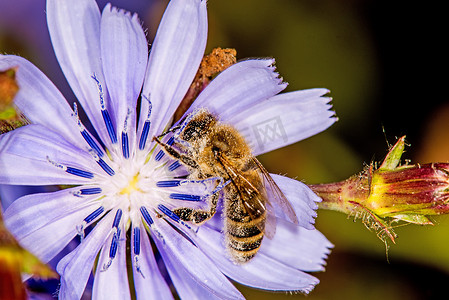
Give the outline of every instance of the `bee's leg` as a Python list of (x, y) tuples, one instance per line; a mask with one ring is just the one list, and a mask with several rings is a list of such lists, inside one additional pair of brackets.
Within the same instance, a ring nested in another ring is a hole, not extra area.
[(206, 195), (201, 198), (205, 200), (210, 198), (209, 206), (209, 210), (202, 210), (198, 209), (186, 208), (186, 207), (173, 210), (173, 212), (179, 216), (182, 220), (186, 221), (190, 221), (195, 224), (199, 225), (203, 223), (213, 217), (216, 212), (216, 208), (218, 204), (219, 193), (225, 186), (231, 182), (230, 180), (224, 182), (222, 177), (218, 178), (214, 177), (215, 178), (209, 178), (204, 180), (192, 181), (193, 182), (201, 182), (207, 180), (214, 179), (214, 180), (218, 179), (220, 181), (213, 191)]
[(225, 186), (231, 182), (231, 180), (229, 180), (225, 182), (224, 183), (223, 178), (219, 177), (219, 183), (212, 192), (207, 195), (202, 197), (204, 199), (211, 197), (211, 196), (219, 193)]
[(210, 210), (202, 210), (194, 209), (186, 207), (175, 209), (173, 211), (181, 220), (185, 221), (189, 221), (197, 225), (201, 225), (202, 224), (211, 218), (215, 215), (219, 197), (219, 193), (211, 195), (210, 200)]
[[(155, 137), (158, 139), (159, 139), (172, 132), (174, 132), (182, 127), (180, 126), (182, 125), (176, 125), (178, 126), (174, 126), (169, 129), (163, 133)], [(177, 136), (179, 135), (178, 133)], [(175, 134), (176, 136), (176, 133)]]
[(201, 225), (202, 224), (211, 218), (212, 218), (215, 213), (215, 211), (210, 210), (212, 211), (195, 210), (191, 208), (181, 208), (177, 209), (174, 209), (173, 212), (177, 215), (178, 215), (180, 219), (184, 221), (191, 222), (197, 225)]
[(162, 143), (157, 137), (153, 137), (153, 141), (155, 141), (162, 147), (163, 151), (175, 159), (176, 159), (180, 161), (184, 164), (195, 169), (198, 169), (199, 167), (195, 160), (191, 159), (191, 158), (181, 153), (170, 145)]
[(180, 133), (184, 130), (187, 125), (195, 115), (196, 114), (192, 113), (186, 117), (181, 123), (178, 123), (178, 125), (172, 127), (160, 135), (156, 136), (157, 139), (159, 139), (162, 137), (163, 137), (169, 133), (173, 132), (174, 133), (173, 138), (174, 136), (175, 141), (179, 142), (179, 137)]
[(198, 180), (191, 180), (187, 179), (181, 181), (181, 185), (186, 184), (203, 184), (207, 190), (207, 182), (215, 181), (219, 182), (218, 183), (213, 190), (209, 193), (203, 196), (201, 196), (201, 200), (203, 201), (222, 190), (225, 186), (231, 182), (231, 180), (229, 180), (225, 182), (224, 181), (222, 177), (209, 177), (209, 178)]
[(210, 197), (219, 192), (228, 184), (232, 181), (230, 180), (229, 180), (225, 182), (224, 181), (222, 177), (212, 177), (208, 178), (199, 180), (189, 180), (187, 179), (180, 182), (181, 185), (188, 184), (203, 184), (206, 190), (208, 189), (207, 184), (205, 183), (212, 181), (218, 181), (218, 183), (213, 190), (206, 194), (206, 195), (199, 197), (201, 198), (197, 201), (207, 201)]

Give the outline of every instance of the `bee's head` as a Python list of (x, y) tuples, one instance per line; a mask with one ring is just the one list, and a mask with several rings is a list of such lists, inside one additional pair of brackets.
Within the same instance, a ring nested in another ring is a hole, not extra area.
[(190, 121), (188, 121), (187, 125), (183, 130), (180, 136), (183, 140), (188, 141), (194, 140), (199, 138), (208, 134), (213, 126), (217, 123), (216, 117), (206, 110), (203, 109), (193, 113), (194, 114)]

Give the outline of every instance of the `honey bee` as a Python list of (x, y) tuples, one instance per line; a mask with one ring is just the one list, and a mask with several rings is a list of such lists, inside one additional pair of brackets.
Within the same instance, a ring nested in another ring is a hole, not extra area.
[[(297, 217), (290, 203), (264, 167), (253, 155), (251, 150), (244, 138), (234, 127), (220, 122), (217, 117), (205, 109), (200, 109), (188, 115), (182, 124), (174, 129), (176, 138), (173, 145), (164, 144), (156, 137), (152, 138), (162, 146), (165, 152), (185, 165), (190, 169), (189, 179), (199, 180), (216, 177), (222, 178), (225, 184), (222, 189), (224, 202), (224, 221), (225, 243), (231, 256), (236, 263), (245, 263), (255, 256), (259, 249), (264, 236), (271, 239), (275, 233), (276, 218), (271, 202), (275, 201), (293, 223), (298, 223)], [(172, 211), (183, 220), (198, 224), (205, 222), (215, 214), (219, 196), (218, 192), (211, 195), (210, 210), (197, 210), (185, 207), (176, 209)], [(268, 199), (268, 194), (273, 197)]]

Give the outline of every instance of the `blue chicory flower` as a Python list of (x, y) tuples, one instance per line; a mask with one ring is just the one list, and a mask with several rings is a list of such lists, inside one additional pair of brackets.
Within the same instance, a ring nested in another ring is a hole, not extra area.
[[(148, 44), (139, 20), (136, 16), (107, 4), (102, 13), (94, 0), (47, 0), (47, 20), (52, 42), (58, 61), (88, 120), (85, 125), (81, 120), (76, 103), (71, 107), (50, 80), (32, 64), (19, 56), (0, 55), (0, 70), (18, 66), (17, 78), (20, 89), (14, 102), (31, 124), (0, 136), (0, 184), (35, 186), (66, 185), (70, 187), (58, 191), (25, 195), (13, 202), (4, 213), (5, 223), (21, 244), (45, 262), (51, 261), (72, 240), (80, 237), (82, 243), (58, 262), (57, 271), (61, 276), (60, 299), (80, 299), (93, 269), (94, 276), (93, 299), (130, 299), (130, 289), (134, 289), (137, 299), (169, 299), (174, 297), (164, 276), (168, 276), (182, 299), (243, 299), (242, 295), (227, 278), (258, 289), (310, 292), (319, 280), (305, 272), (321, 271), (332, 244), (313, 226), (319, 198), (301, 182), (278, 175), (271, 175), (291, 203), (299, 220), (297, 225), (288, 221), (278, 212), (276, 233), (273, 239), (264, 239), (258, 254), (246, 264), (236, 264), (229, 257), (223, 244), (222, 219), (219, 211), (213, 218), (197, 228), (180, 220), (173, 212), (174, 208), (186, 206), (190, 195), (206, 195), (212, 189), (207, 182), (197, 184), (185, 179), (189, 170), (164, 152), (151, 139), (169, 128), (173, 114), (186, 93), (197, 71), (205, 49), (207, 33), (206, 0), (173, 0), (169, 3), (148, 56)], [(293, 143), (322, 131), (335, 122), (326, 89), (315, 89), (279, 94), (286, 86), (273, 68), (274, 59), (253, 59), (239, 62), (222, 72), (202, 92), (185, 115), (199, 108), (205, 108), (219, 116), (220, 121), (233, 125), (244, 135), (256, 155)], [(163, 275), (153, 252), (157, 248), (168, 275)], [(281, 129), (277, 134), (263, 135), (262, 124), (267, 129)]]

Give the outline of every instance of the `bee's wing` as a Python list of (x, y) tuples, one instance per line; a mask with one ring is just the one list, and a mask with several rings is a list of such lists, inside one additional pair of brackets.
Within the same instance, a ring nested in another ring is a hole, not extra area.
[[(221, 164), (225, 169), (230, 178), (232, 183), (236, 189), (240, 196), (243, 205), (246, 211), (252, 219), (256, 219), (265, 212), (267, 211), (266, 205), (267, 201), (266, 191), (265, 191), (263, 186), (258, 187), (240, 171), (235, 168), (226, 158), (221, 155), (217, 158), (219, 158)], [(266, 223), (268, 221), (267, 217), (265, 222), (261, 222), (256, 225), (261, 232), (267, 232)], [(246, 200), (251, 197), (251, 202)]]
[[(273, 179), (268, 172), (263, 166), (257, 159), (258, 158), (253, 157), (253, 161), (260, 171), (261, 175), (263, 176), (264, 182), (266, 186), (267, 191), (271, 192), (273, 197), (267, 197), (267, 205), (271, 206), (271, 203), (276, 203), (282, 210), (290, 220), (292, 222), (295, 224), (298, 224), (298, 218), (293, 208), (279, 187)], [(267, 210), (270, 211), (274, 214), (274, 209), (272, 208)], [(268, 215), (267, 220), (268, 222)]]
[(274, 208), (272, 207), (270, 201), (269, 203), (268, 198), (267, 196), (266, 207), (267, 205), (266, 215), (266, 219), (264, 228), (265, 230), (265, 236), (271, 240), (274, 236), (276, 232), (276, 217), (274, 212)]

